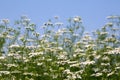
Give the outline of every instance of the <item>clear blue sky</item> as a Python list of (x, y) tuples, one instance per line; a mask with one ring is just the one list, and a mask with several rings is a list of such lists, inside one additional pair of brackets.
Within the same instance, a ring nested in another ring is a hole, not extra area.
[(28, 15), (28, 17), (30, 17), (32, 21), (39, 25), (50, 18), (52, 18), (57, 15), (58, 17), (59, 15), (63, 22), (68, 18), (71, 17), (78, 15), (79, 17), (80, 15), (83, 20), (83, 23), (85, 27), (86, 30), (89, 31), (97, 29), (104, 25), (107, 20), (106, 19), (107, 16), (112, 15), (120, 15), (120, 0), (0, 0), (0, 19), (5, 18), (7, 18), (13, 21), (20, 18), (21, 15)]

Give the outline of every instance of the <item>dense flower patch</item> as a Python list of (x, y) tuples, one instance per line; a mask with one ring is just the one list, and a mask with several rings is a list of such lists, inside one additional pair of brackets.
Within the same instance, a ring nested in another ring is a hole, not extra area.
[(68, 19), (68, 25), (66, 25), (61, 22), (59, 22), (58, 17), (55, 17), (55, 20), (49, 20), (43, 24), (41, 28), (40, 27), (41, 34), (37, 29), (39, 28), (35, 24), (31, 22), (29, 18), (25, 16), (22, 16), (20, 20), (16, 21), (14, 26), (11, 27), (11, 26), (8, 19), (2, 19), (0, 25), (0, 79), (3, 80), (119, 80), (120, 78), (120, 25), (120, 17), (118, 16), (111, 16), (107, 17), (109, 21), (102, 28), (97, 30), (91, 34), (92, 33), (86, 33), (84, 32), (84, 28), (82, 24), (82, 19), (78, 16)]

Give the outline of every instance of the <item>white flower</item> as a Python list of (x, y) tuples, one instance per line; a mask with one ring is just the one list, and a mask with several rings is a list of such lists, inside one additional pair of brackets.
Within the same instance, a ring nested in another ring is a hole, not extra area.
[(73, 21), (76, 22), (81, 22), (81, 18), (78, 16), (77, 16), (73, 18)]
[(103, 69), (102, 73), (103, 72), (105, 73), (110, 72), (106, 69)]
[(17, 44), (12, 44), (14, 45), (9, 46), (9, 48), (17, 48), (21, 47)]
[(43, 54), (43, 52), (35, 52), (33, 53), (29, 53), (29, 57), (33, 57), (38, 56)]
[(28, 75), (32, 76), (36, 75), (37, 76), (39, 74), (28, 73), (29, 72), (24, 72), (23, 75)]
[(10, 23), (9, 22), (9, 19), (2, 19), (1, 21), (6, 24)]
[(64, 69), (64, 73), (68, 74), (72, 74), (71, 73), (69, 69), (66, 69), (65, 71)]
[(10, 73), (21, 73), (21, 71), (13, 71)]
[(60, 17), (58, 16), (54, 16), (55, 19), (58, 19)]
[(78, 61), (69, 61), (68, 64), (73, 64), (78, 63)]
[(13, 37), (15, 36), (7, 35), (6, 38), (11, 39), (15, 38)]
[(113, 24), (114, 23), (110, 22), (105, 25), (109, 26), (113, 26)]
[(75, 51), (75, 53), (83, 53), (85, 51), (83, 50), (79, 48), (78, 47)]
[(102, 66), (109, 66), (111, 64), (109, 63), (101, 63)]
[(8, 64), (6, 65), (10, 68), (11, 67), (17, 67), (17, 65), (15, 64)]
[(108, 16), (107, 19), (112, 19), (119, 18), (119, 16)]
[(58, 48), (56, 49), (63, 50), (63, 48), (61, 47), (56, 47)]
[(78, 34), (73, 34), (73, 36), (78, 37), (80, 35)]
[(25, 22), (30, 22), (31, 19), (25, 18), (27, 19), (22, 20)]
[(95, 63), (95, 61), (84, 61), (86, 62), (82, 62), (81, 65), (90, 65)]
[(5, 58), (5, 56), (0, 56), (0, 60), (4, 60)]
[(37, 63), (38, 67), (39, 66), (43, 65), (43, 63)]
[(108, 32), (102, 32), (99, 34), (103, 35), (108, 34)]
[(100, 69), (98, 68), (94, 68), (92, 69), (96, 72), (100, 71)]
[(102, 60), (107, 61), (111, 60), (110, 59), (108, 56), (104, 56), (102, 59)]
[(115, 67), (115, 70), (120, 70), (120, 67)]
[(78, 63), (70, 65), (70, 67), (80, 67), (80, 65), (81, 64)]
[(102, 76), (103, 73), (98, 73), (90, 75), (93, 76), (97, 77)]
[(114, 74), (115, 72), (114, 71), (112, 72), (107, 74), (108, 77)]
[(58, 26), (62, 26), (64, 24), (60, 22), (56, 22), (55, 25)]
[(26, 46), (26, 48), (30, 49), (34, 49), (38, 47), (39, 46)]
[(58, 59), (66, 59), (67, 58), (66, 55), (62, 54), (61, 53), (58, 57)]
[(0, 71), (0, 74), (6, 74), (6, 75), (11, 73), (8, 71)]
[(120, 54), (120, 48), (115, 48), (115, 49), (108, 52), (108, 54)]

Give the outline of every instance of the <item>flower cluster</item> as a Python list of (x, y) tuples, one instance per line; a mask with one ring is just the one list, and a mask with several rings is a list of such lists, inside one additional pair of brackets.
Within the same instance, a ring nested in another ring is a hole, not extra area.
[(120, 35), (119, 37), (120, 32), (120, 28), (118, 24), (120, 23), (116, 22), (111, 22), (117, 20), (117, 22), (120, 18), (119, 16), (111, 16), (107, 17), (109, 21), (106, 25), (99, 29), (92, 33), (94, 34), (88, 33), (84, 33), (84, 28), (82, 24), (82, 19), (78, 16), (72, 17), (74, 18), (69, 18), (68, 23), (70, 24), (66, 25), (61, 22), (56, 20), (60, 20), (59, 19), (56, 15), (55, 20), (55, 21), (49, 20), (43, 24), (41, 30), (39, 30), (44, 32), (39, 32), (38, 27), (33, 23), (31, 21), (27, 16), (22, 16), (20, 20), (16, 21), (14, 26), (10, 28), (9, 20), (7, 19), (1, 19), (2, 23), (0, 23), (0, 80), (119, 80), (120, 78)]

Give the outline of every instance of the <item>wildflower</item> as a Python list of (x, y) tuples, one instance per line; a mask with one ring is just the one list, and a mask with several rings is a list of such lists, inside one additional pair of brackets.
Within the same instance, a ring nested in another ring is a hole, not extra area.
[(34, 49), (38, 47), (36, 46), (26, 46), (26, 48), (30, 49)]
[(119, 30), (119, 28), (112, 28), (113, 31), (115, 31)]
[(77, 16), (73, 18), (73, 21), (76, 22), (81, 22), (81, 18), (78, 16)]
[(23, 75), (28, 75), (33, 76), (37, 74), (32, 73), (24, 72)]
[(95, 61), (84, 61), (86, 62), (82, 62), (81, 64), (86, 65), (90, 65), (95, 63)]
[(14, 67), (18, 67), (17, 66), (16, 64), (7, 64), (8, 68)]
[(6, 24), (10, 23), (9, 22), (9, 20), (7, 19), (2, 19), (1, 21)]
[(101, 63), (102, 66), (109, 66), (111, 64), (109, 63)]
[(17, 44), (12, 44), (14, 45), (9, 46), (9, 48), (17, 48), (21, 47)]
[(66, 69), (65, 71), (64, 69), (64, 73), (68, 74), (72, 74), (71, 73), (69, 69)]
[(114, 19), (120, 17), (118, 16), (108, 16), (107, 19)]
[(111, 60), (110, 59), (108, 56), (104, 56), (102, 59), (102, 60), (107, 61)]
[(14, 72), (14, 74), (19, 73), (21, 73), (21, 71), (11, 71), (12, 75)]
[(49, 74), (45, 72), (45, 73), (43, 74), (48, 76)]
[(27, 18), (23, 20), (24, 22), (29, 23), (31, 19), (27, 19)]
[(90, 75), (93, 76), (97, 77), (102, 76), (103, 73), (97, 73)]
[(70, 67), (80, 67), (80, 65), (81, 64), (78, 63), (70, 65)]
[(78, 34), (73, 34), (73, 36), (78, 37), (80, 35)]
[(5, 58), (5, 56), (0, 56), (0, 60), (4, 60)]
[(11, 73), (8, 71), (0, 71), (0, 74), (4, 74), (7, 75)]
[(108, 52), (108, 54), (120, 54), (120, 48), (115, 48), (115, 49)]
[(115, 72), (114, 71), (112, 72), (107, 74), (108, 77), (114, 74)]
[(75, 53), (83, 53), (85, 51), (83, 50), (79, 48), (78, 47), (75, 51)]
[(56, 47), (56, 49), (61, 51), (62, 50), (64, 49), (61, 47)]
[(60, 17), (58, 16), (54, 16), (55, 19), (58, 19)]
[(15, 36), (7, 35), (6, 38), (11, 39), (15, 38), (13, 37)]
[(120, 70), (120, 67), (115, 67), (115, 70)]
[(108, 32), (101, 32), (101, 36), (102, 35), (108, 34)]
[(96, 72), (100, 71), (100, 69), (98, 68), (94, 68), (92, 69)]
[(58, 59), (66, 59), (67, 58), (66, 55), (62, 54), (61, 53), (58, 57)]
[(58, 22), (54, 24), (57, 26), (62, 26), (63, 24), (64, 23)]
[(29, 53), (29, 56), (32, 57), (38, 56), (43, 54), (43, 52), (36, 52), (34, 53)]
[(105, 25), (109, 26), (113, 26), (113, 24), (114, 23), (110, 22)]
[(39, 66), (43, 65), (43, 63), (37, 63), (38, 67)]
[(103, 69), (102, 73), (103, 72), (105, 73), (110, 72), (106, 69)]

